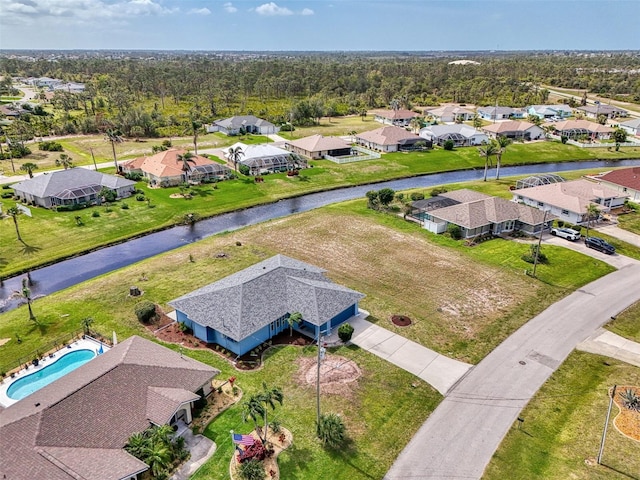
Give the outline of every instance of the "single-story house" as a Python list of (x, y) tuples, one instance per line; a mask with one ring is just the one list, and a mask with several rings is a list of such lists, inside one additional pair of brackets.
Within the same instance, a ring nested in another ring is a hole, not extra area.
[(0, 412), (0, 478), (15, 480), (45, 479), (50, 480), (139, 480), (149, 466), (123, 450), (132, 434), (142, 432), (153, 425), (172, 425), (180, 423), (191, 424), (193, 403), (212, 392), (211, 380), (220, 372), (216, 369), (150, 341), (137, 336), (133, 336), (71, 372), (10, 406)]
[(414, 133), (408, 131), (403, 128), (394, 126), (387, 126), (374, 130), (360, 133), (355, 136), (356, 143), (369, 149), (384, 152), (393, 152), (401, 150), (409, 150), (414, 149), (417, 142), (424, 142), (430, 147), (427, 140)]
[(587, 117), (595, 119), (603, 115), (610, 119), (621, 117), (629, 117), (629, 112), (621, 108), (610, 105), (602, 104), (597, 104), (595, 105), (588, 105), (577, 107), (577, 109), (583, 112)]
[(626, 194), (622, 194), (618, 191), (584, 179), (577, 180), (541, 185), (528, 188), (517, 189), (513, 191), (513, 200), (550, 212), (565, 221), (575, 224), (587, 222), (587, 207), (594, 204), (602, 212), (608, 212), (612, 209), (624, 205)]
[(419, 221), (425, 229), (438, 234), (446, 232), (451, 224), (460, 227), (463, 238), (472, 238), (482, 235), (494, 235), (507, 234), (518, 231), (533, 235), (549, 227), (555, 216), (546, 215), (540, 210), (513, 202), (502, 198), (486, 195), (482, 193), (467, 189), (462, 189), (444, 193), (428, 199), (413, 202), (410, 216)]
[(12, 185), (15, 194), (23, 203), (29, 203), (48, 208), (65, 205), (88, 204), (100, 203), (100, 193), (103, 187), (115, 192), (118, 198), (125, 198), (131, 196), (135, 190), (135, 182), (119, 176), (104, 174), (96, 171), (78, 167), (43, 174)]
[(285, 144), (285, 148), (290, 151), (311, 159), (321, 159), (328, 155), (333, 157), (337, 157), (351, 155), (351, 144), (341, 138), (331, 136), (327, 137), (317, 134), (296, 140), (288, 141)]
[(469, 146), (474, 146), (489, 142), (488, 136), (484, 133), (468, 125), (462, 124), (454, 124), (450, 125), (432, 125), (421, 129), (418, 135), (436, 144), (441, 146), (449, 140), (453, 141), (456, 147)]
[(636, 136), (640, 136), (640, 118), (638, 119), (633, 119), (625, 122), (621, 122), (620, 127), (629, 133)]
[(527, 108), (527, 112), (528, 116), (536, 116), (542, 119), (555, 117), (562, 118), (566, 118), (572, 116), (573, 112), (572, 108), (567, 105), (559, 104), (555, 105), (533, 105)]
[(502, 136), (517, 140), (524, 140), (529, 141), (544, 138), (544, 130), (541, 128), (529, 122), (523, 121), (510, 120), (508, 121), (500, 122), (482, 127), (482, 129), (489, 137), (494, 138)]
[(609, 139), (614, 131), (613, 128), (594, 122), (592, 122), (585, 120), (566, 120), (553, 123), (549, 123), (545, 125), (553, 129), (557, 135), (565, 136), (571, 139), (576, 139), (583, 136), (587, 136), (592, 140), (604, 140)]
[(474, 112), (458, 105), (445, 105), (438, 107), (426, 108), (424, 112), (425, 115), (433, 117), (436, 121), (444, 123), (452, 123), (458, 121), (465, 121), (472, 120), (475, 114)]
[(207, 133), (218, 132), (228, 135), (237, 135), (245, 133), (265, 135), (272, 134), (276, 134), (280, 128), (265, 120), (251, 115), (242, 115), (214, 121), (211, 125), (206, 125), (206, 129)]
[(372, 111), (375, 121), (388, 125), (393, 125), (401, 127), (409, 126), (412, 119), (419, 116), (417, 113), (406, 109), (391, 109), (389, 110), (384, 109), (380, 110), (376, 110)]
[(123, 173), (139, 173), (149, 180), (149, 184), (164, 187), (176, 186), (189, 181), (198, 182), (206, 180), (223, 179), (231, 173), (230, 168), (200, 155), (193, 155), (188, 163), (190, 170), (187, 174), (183, 169), (183, 161), (177, 157), (185, 154), (188, 150), (170, 149), (149, 156), (139, 157), (120, 164)]
[(499, 106), (486, 106), (477, 108), (477, 113), (482, 119), (490, 121), (512, 119), (520, 119), (525, 118), (526, 112), (522, 109)]
[(243, 355), (289, 328), (287, 320), (290, 315), (297, 312), (302, 314), (303, 320), (293, 328), (313, 338), (327, 333), (358, 313), (358, 301), (365, 296), (358, 292), (334, 283), (325, 276), (325, 270), (310, 264), (282, 255), (277, 255), (169, 302), (176, 310), (176, 318), (193, 330), (195, 336), (207, 343), (215, 343), (239, 355)]
[(588, 177), (610, 189), (615, 190), (619, 193), (625, 195), (633, 202), (640, 202), (640, 167), (632, 167), (628, 168), (619, 169)]
[(241, 142), (238, 142), (227, 148), (223, 149), (223, 153), (232, 168), (233, 163), (229, 156), (229, 150), (240, 148), (242, 153), (238, 163), (249, 167), (251, 175), (259, 175), (266, 172), (274, 172), (274, 173), (287, 171), (293, 162), (300, 168), (306, 168), (307, 162), (305, 158), (300, 156), (285, 149), (277, 147), (272, 144), (262, 144), (248, 145)]

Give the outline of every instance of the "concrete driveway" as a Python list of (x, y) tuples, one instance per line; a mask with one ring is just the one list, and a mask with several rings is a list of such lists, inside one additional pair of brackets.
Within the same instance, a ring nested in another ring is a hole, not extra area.
[[(640, 277), (640, 262), (617, 255), (610, 257), (603, 255), (622, 266), (616, 271), (583, 287), (548, 308), (514, 333), (486, 357), (452, 388), (445, 398), (410, 441), (384, 478), (388, 480), (413, 479), (480, 479), (492, 456), (526, 404), (580, 342), (585, 340), (617, 314), (640, 299), (638, 284)], [(584, 244), (567, 242), (561, 239), (552, 239), (568, 243), (571, 248), (588, 250), (594, 257), (600, 253), (585, 249)]]

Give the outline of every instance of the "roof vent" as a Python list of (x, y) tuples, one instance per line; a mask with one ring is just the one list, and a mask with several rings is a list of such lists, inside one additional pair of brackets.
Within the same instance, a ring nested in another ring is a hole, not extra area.
[(34, 406), (39, 407), (41, 405), (40, 402), (38, 402), (34, 404), (36, 405)]

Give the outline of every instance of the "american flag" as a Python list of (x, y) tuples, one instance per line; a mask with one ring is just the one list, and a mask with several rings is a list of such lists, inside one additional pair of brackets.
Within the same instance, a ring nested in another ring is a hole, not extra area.
[(255, 440), (251, 435), (247, 435), (235, 434), (236, 433), (232, 434), (232, 440), (235, 444), (249, 446), (254, 444)]

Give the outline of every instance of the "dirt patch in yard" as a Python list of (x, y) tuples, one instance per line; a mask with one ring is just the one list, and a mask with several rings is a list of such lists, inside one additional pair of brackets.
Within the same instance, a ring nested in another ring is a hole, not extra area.
[[(351, 360), (341, 356), (331, 355), (327, 355), (321, 363), (320, 368), (320, 388), (322, 393), (342, 396), (346, 398), (351, 398), (353, 391), (357, 386), (356, 380), (363, 374), (357, 364)], [(318, 375), (317, 362), (316, 357), (299, 357), (298, 362), (299, 368), (297, 378), (298, 384), (316, 388)]]

